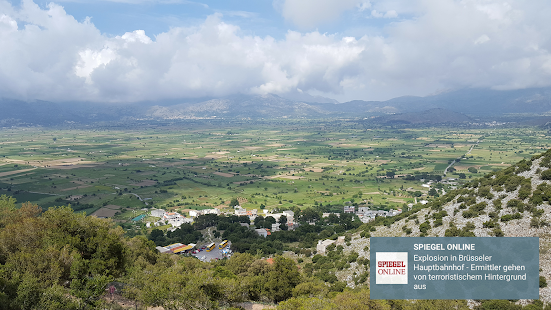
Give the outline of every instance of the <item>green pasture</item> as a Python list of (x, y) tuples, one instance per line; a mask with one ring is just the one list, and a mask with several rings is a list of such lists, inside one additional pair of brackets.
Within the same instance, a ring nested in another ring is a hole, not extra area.
[[(85, 210), (89, 214), (105, 204), (115, 204), (131, 210), (123, 212), (118, 218), (127, 219), (138, 216), (132, 211), (147, 207), (186, 209), (199, 209), (228, 204), (232, 198), (239, 198), (244, 208), (307, 206), (321, 203), (325, 204), (366, 203), (377, 208), (399, 207), (414, 201), (412, 191), (428, 192), (420, 180), (406, 180), (403, 176), (442, 175), (449, 163), (461, 159), (453, 165), (456, 171), (445, 176), (458, 179), (461, 172), (465, 177), (460, 182), (506, 166), (550, 148), (547, 131), (536, 128), (490, 127), (486, 128), (369, 128), (357, 122), (335, 121), (268, 121), (264, 122), (181, 123), (165, 127), (145, 126), (139, 129), (115, 130), (102, 128), (69, 130), (38, 128), (12, 128), (0, 130), (0, 183), (1, 193), (14, 194), (19, 202), (29, 201), (45, 206), (53, 206), (57, 197), (64, 198), (61, 204), (74, 203), (66, 199), (72, 198), (81, 203), (96, 206)], [(10, 174), (10, 172), (38, 167), (28, 172)], [(476, 168), (476, 172), (468, 171), (469, 166)]]

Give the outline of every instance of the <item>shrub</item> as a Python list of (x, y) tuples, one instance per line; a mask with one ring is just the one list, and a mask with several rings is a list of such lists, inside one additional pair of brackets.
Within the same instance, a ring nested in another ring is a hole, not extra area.
[(420, 223), (419, 229), (422, 233), (426, 233), (431, 227), (430, 223), (427, 221), (425, 222), (421, 224)]
[(507, 207), (511, 208), (515, 208), (519, 211), (517, 212), (523, 212), (524, 210), (524, 203), (521, 201), (516, 199), (512, 199), (507, 202)]
[(541, 173), (541, 178), (544, 180), (551, 180), (551, 169), (547, 169), (549, 170), (546, 170), (542, 172)]
[(541, 276), (539, 278), (539, 286), (540, 288), (544, 288), (547, 287), (547, 283), (545, 277)]

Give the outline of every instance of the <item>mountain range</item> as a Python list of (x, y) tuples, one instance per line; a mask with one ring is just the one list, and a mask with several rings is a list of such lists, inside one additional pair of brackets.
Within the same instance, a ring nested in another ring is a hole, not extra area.
[(286, 97), (271, 94), (265, 95), (235, 95), (219, 98), (203, 98), (162, 101), (156, 102), (148, 101), (129, 103), (23, 101), (12, 99), (0, 99), (0, 127), (26, 124), (49, 125), (68, 123), (84, 123), (133, 120), (221, 119), (324, 118), (351, 118), (355, 119), (366, 118), (375, 123), (392, 124), (455, 123), (471, 122), (473, 118), (502, 116), (508, 114), (527, 114), (540, 115), (551, 111), (551, 88), (534, 88), (518, 90), (461, 89), (422, 97), (410, 96), (399, 97), (385, 101), (369, 101), (357, 100), (339, 103), (331, 99), (306, 95)]

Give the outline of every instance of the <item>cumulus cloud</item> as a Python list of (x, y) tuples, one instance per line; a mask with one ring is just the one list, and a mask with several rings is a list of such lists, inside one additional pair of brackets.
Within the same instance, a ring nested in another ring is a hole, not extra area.
[(277, 0), (274, 5), (281, 10), (282, 15), (285, 19), (290, 21), (294, 24), (304, 29), (314, 28), (321, 23), (332, 21), (340, 17), (343, 12), (356, 7), (360, 5), (359, 9), (363, 9), (367, 4), (359, 0)]
[(221, 14), (213, 14), (194, 27), (177, 27), (152, 37), (140, 29), (112, 37), (103, 34), (87, 19), (80, 23), (54, 3), (42, 9), (30, 0), (25, 0), (20, 7), (14, 8), (5, 0), (0, 1), (0, 96), (20, 99), (114, 101), (132, 101), (227, 95), (238, 93), (264, 94), (269, 93), (282, 94), (303, 91), (318, 95), (323, 94), (342, 100), (361, 99), (386, 99), (402, 95), (423, 95), (442, 89), (462, 87), (485, 87), (500, 89), (551, 86), (551, 26), (547, 21), (551, 10), (545, 1), (510, 1), (505, 7), (500, 1), (480, 0), (426, 0), (413, 9), (409, 1), (393, 1), (392, 6), (382, 7), (375, 1), (350, 2), (357, 11), (363, 6), (366, 13), (394, 11), (398, 16), (415, 13), (414, 17), (396, 19), (384, 28), (384, 36), (367, 35), (356, 37), (310, 32), (288, 31), (283, 39), (245, 35), (238, 26), (226, 22)]

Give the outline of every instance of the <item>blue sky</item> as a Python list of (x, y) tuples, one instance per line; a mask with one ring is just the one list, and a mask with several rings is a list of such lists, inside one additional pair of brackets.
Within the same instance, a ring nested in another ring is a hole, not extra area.
[(176, 0), (53, 0), (0, 0), (0, 97), (34, 100), (66, 101), (75, 100), (123, 102), (225, 96), (235, 94), (275, 94), (288, 97), (323, 96), (340, 100), (383, 100), (406, 95), (426, 96), (432, 93), (461, 88), (515, 89), (551, 86), (551, 74), (551, 6), (548, 1), (496, 0), (255, 0), (196, 1)]
[[(371, 18), (370, 12), (359, 13), (353, 10), (346, 11), (338, 17), (311, 27), (300, 27), (286, 20), (278, 10), (278, 5), (272, 1), (266, 0), (258, 0), (198, 1), (181, 1), (177, 0), (159, 1), (152, 0), (148, 1), (102, 1), (71, 0), (67, 1), (53, 1), (62, 5), (66, 12), (79, 21), (83, 21), (88, 17), (101, 32), (111, 36), (121, 35), (139, 29), (144, 30), (148, 36), (155, 36), (174, 27), (187, 27), (200, 24), (209, 16), (217, 13), (222, 15), (225, 21), (239, 26), (245, 35), (270, 36), (281, 40), (289, 30), (301, 31), (316, 30), (322, 33), (336, 33), (355, 36), (367, 33), (383, 35), (384, 26), (396, 20), (385, 18)], [(44, 9), (52, 1), (38, 0), (34, 2)], [(18, 5), (20, 1), (11, 0), (11, 4)]]

